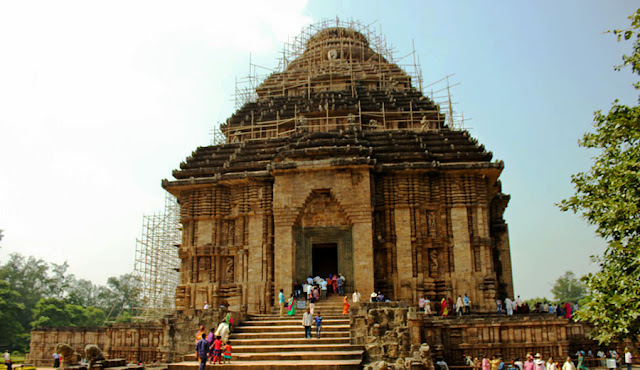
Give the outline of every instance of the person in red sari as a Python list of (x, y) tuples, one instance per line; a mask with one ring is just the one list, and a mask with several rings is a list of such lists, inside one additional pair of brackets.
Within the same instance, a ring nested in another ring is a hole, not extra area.
[(332, 281), (333, 293), (336, 294), (337, 294), (337, 281), (338, 277), (337, 274), (334, 274), (332, 277)]
[(441, 308), (440, 312), (441, 316), (446, 316), (448, 315), (447, 302), (446, 298), (443, 297), (440, 303)]
[(571, 319), (572, 313), (572, 307), (570, 302), (567, 302), (565, 305), (565, 318), (570, 319)]

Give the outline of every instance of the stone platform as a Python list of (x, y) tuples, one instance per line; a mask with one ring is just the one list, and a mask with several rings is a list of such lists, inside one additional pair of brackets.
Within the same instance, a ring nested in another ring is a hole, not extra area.
[[(323, 319), (321, 338), (315, 338), (315, 326), (311, 326), (313, 337), (309, 339), (304, 337), (304, 329), (301, 322), (304, 310), (297, 311), (296, 315), (280, 317), (274, 307), (271, 314), (261, 315), (254, 315), (234, 328), (230, 338), (232, 345), (232, 362), (223, 366), (241, 367), (256, 369), (303, 369), (357, 369), (361, 368), (364, 347), (350, 344), (350, 328), (348, 315), (342, 315), (342, 297), (335, 296), (316, 304), (316, 310), (320, 311)], [(184, 356), (184, 361), (168, 365), (170, 370), (195, 370), (198, 366), (195, 355), (191, 353)], [(208, 363), (207, 368), (219, 366)]]

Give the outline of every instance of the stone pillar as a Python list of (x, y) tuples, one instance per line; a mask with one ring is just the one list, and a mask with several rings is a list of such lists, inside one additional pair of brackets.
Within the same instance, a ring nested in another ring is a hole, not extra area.
[(247, 303), (247, 312), (252, 313), (256, 313), (260, 312), (260, 306), (263, 298), (261, 288), (264, 284), (265, 278), (265, 273), (263, 270), (263, 259), (264, 255), (263, 246), (263, 225), (264, 219), (262, 214), (252, 214), (248, 219), (248, 262), (246, 286)]
[(361, 293), (362, 299), (366, 300), (369, 294), (374, 291), (374, 270), (373, 245), (373, 233), (371, 221), (365, 222), (354, 223), (352, 230), (353, 236), (353, 245), (354, 277), (355, 289)]
[(498, 250), (500, 263), (502, 268), (502, 272), (499, 283), (506, 285), (506, 293), (509, 297), (514, 298), (514, 293), (511, 261), (508, 228), (504, 223), (503, 230), (495, 234), (495, 245)]
[(395, 299), (412, 302), (411, 282), (413, 275), (413, 260), (411, 242), (411, 217), (410, 210), (408, 206), (395, 207), (395, 218), (396, 248), (397, 280), (394, 285)]
[(284, 290), (285, 297), (288, 297), (292, 292), (294, 269), (295, 253), (293, 233), (293, 228), (291, 223), (282, 223), (276, 221), (274, 233), (274, 265), (275, 292), (279, 292), (280, 288)]
[[(471, 278), (474, 271), (472, 263), (471, 247), (469, 233), (467, 208), (463, 206), (454, 205), (451, 210), (451, 223), (452, 227), (454, 264), (455, 271), (452, 275), (453, 289), (453, 297), (454, 303), (458, 295), (463, 295), (467, 293), (471, 294)], [(470, 297), (473, 302), (475, 297)]]

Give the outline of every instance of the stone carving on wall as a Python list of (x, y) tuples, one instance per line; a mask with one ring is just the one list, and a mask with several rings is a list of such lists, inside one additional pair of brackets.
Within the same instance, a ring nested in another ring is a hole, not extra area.
[(430, 277), (436, 278), (438, 275), (439, 266), (438, 261), (438, 254), (437, 249), (431, 249), (429, 252), (429, 257), (430, 267), (429, 269), (430, 273)]
[(428, 212), (427, 215), (427, 220), (428, 236), (433, 237), (435, 237), (437, 233), (437, 229), (436, 218), (434, 212)]
[(230, 256), (226, 258), (225, 273), (225, 281), (230, 283), (234, 281), (234, 257)]

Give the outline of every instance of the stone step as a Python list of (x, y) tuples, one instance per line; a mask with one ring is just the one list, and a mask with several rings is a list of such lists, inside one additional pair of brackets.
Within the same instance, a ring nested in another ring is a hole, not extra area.
[[(276, 320), (301, 320), (303, 314), (292, 316), (285, 315), (281, 316), (277, 315), (251, 315), (249, 321), (253, 321)], [(335, 313), (330, 313), (326, 314), (321, 311), (321, 315), (323, 319), (323, 321), (326, 320), (343, 319), (348, 320), (348, 315), (343, 315), (341, 311), (339, 314)]]
[(258, 352), (251, 352), (235, 354), (232, 354), (232, 361), (234, 358), (240, 361), (250, 361), (267, 360), (288, 361), (295, 360), (299, 361), (306, 360), (333, 360), (362, 359), (363, 350), (345, 351), (306, 351), (284, 352), (266, 352), (262, 353)]
[[(289, 337), (275, 338), (265, 338), (241, 339), (232, 337), (231, 339), (234, 347), (236, 346), (261, 345), (276, 345), (299, 344), (305, 344), (309, 340), (306, 338), (293, 338)], [(315, 332), (312, 331), (313, 339), (313, 343), (320, 344), (342, 344), (347, 345), (351, 342), (349, 336), (340, 337), (330, 336), (325, 336), (325, 332), (322, 332), (320, 338), (315, 338)]]
[[(363, 350), (358, 348), (341, 350), (338, 345), (336, 350), (328, 350), (324, 349), (318, 350), (309, 349), (303, 350), (288, 349), (284, 348), (279, 351), (260, 351), (260, 348), (253, 348), (257, 351), (248, 352), (250, 351), (237, 352), (234, 345), (232, 352), (232, 360), (236, 359), (243, 361), (274, 360), (312, 360), (316, 359), (321, 360), (330, 360), (353, 359), (362, 358)], [(184, 361), (198, 363), (195, 359), (195, 354), (189, 354), (184, 356)]]
[(363, 346), (344, 344), (339, 345), (333, 344), (328, 344), (318, 343), (317, 338), (313, 337), (311, 338), (302, 338), (307, 340), (307, 344), (294, 344), (272, 345), (247, 346), (233, 345), (233, 351), (238, 354), (251, 353), (282, 352), (294, 353), (297, 352), (315, 352), (322, 351), (320, 352), (362, 351)]
[[(228, 367), (263, 370), (282, 369), (303, 369), (326, 370), (353, 370), (361, 368), (362, 359), (336, 360), (307, 360), (275, 361), (271, 360), (251, 361), (238, 361), (233, 355), (231, 363), (224, 364), (224, 367)], [(167, 365), (169, 370), (197, 370), (199, 366), (197, 362), (180, 362)], [(214, 370), (217, 365), (211, 365), (209, 362), (206, 366), (206, 370)]]
[[(300, 327), (298, 327), (298, 332), (270, 332), (267, 334), (260, 332), (237, 333), (233, 332), (230, 338), (233, 342), (235, 340), (246, 339), (265, 339), (269, 338), (274, 339), (288, 338), (292, 338), (292, 333), (296, 334), (299, 333), (304, 333), (304, 330)], [(323, 328), (322, 333), (322, 337), (331, 338), (349, 338), (350, 333), (346, 330), (338, 331), (333, 331), (328, 328)], [(312, 326), (312, 333), (314, 329)], [(294, 336), (297, 338), (297, 335)]]
[[(295, 320), (292, 318), (275, 318), (271, 320), (252, 320), (243, 321), (239, 327), (252, 326), (278, 325), (291, 325), (295, 323), (301, 324), (301, 319), (296, 318)], [(339, 324), (340, 325), (349, 325), (349, 318), (337, 319), (325, 319), (323, 316), (322, 324), (323, 326), (327, 325), (328, 326)]]
[[(288, 325), (266, 326), (244, 326), (234, 327), (233, 329), (234, 335), (236, 332), (241, 333), (259, 333), (282, 332), (303, 332), (304, 328), (300, 323), (296, 325)], [(347, 324), (345, 325), (339, 324), (337, 325), (327, 325), (334, 331), (338, 331), (343, 330), (348, 332), (351, 326)], [(312, 329), (314, 328), (312, 325)]]

